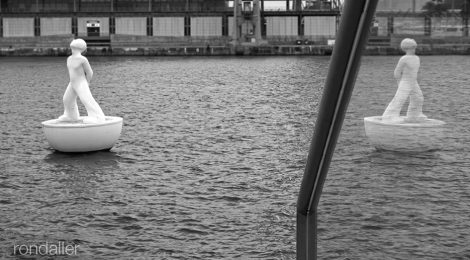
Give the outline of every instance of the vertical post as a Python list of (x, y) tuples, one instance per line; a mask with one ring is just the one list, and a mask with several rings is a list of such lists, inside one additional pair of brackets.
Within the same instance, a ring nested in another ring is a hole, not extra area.
[(394, 20), (393, 22), (394, 17), (392, 16), (388, 16), (388, 20), (387, 18), (388, 24), (387, 29), (388, 33), (387, 31), (388, 36), (392, 36), (392, 35), (394, 31)]
[(41, 36), (40, 19), (40, 17), (39, 16), (35, 16), (34, 19), (34, 36)]
[(301, 11), (302, 9), (302, 1), (300, 0), (294, 0), (294, 7), (293, 7), (295, 11)]
[(301, 185), (297, 205), (297, 260), (317, 260), (317, 252), (316, 241), (317, 209), (320, 198), (337, 139), (339, 135), (358, 71), (361, 56), (366, 44), (370, 27), (378, 0), (357, 0), (353, 1), (346, 1), (335, 46), (333, 52), (314, 133), (311, 143), (306, 166)]
[(289, 5), (289, 0), (286, 0), (286, 11), (289, 11), (290, 10)]
[(256, 43), (258, 43), (262, 40), (261, 31), (261, 23), (260, 0), (254, 0), (253, 3), (253, 20), (255, 28), (254, 32)]
[(227, 15), (223, 15), (222, 18), (222, 36), (228, 36), (228, 17)]
[(468, 18), (469, 16), (467, 6), (467, 1), (469, 0), (464, 0), (463, 9), (463, 20), (462, 18), (464, 25), (463, 23), (464, 29), (464, 36), (468, 36), (469, 35), (468, 24)]
[(424, 34), (427, 36), (431, 36), (431, 32), (432, 30), (431, 25), (432, 27), (431, 20), (431, 16), (430, 18), (427, 14), (424, 18)]
[(73, 14), (71, 23), (72, 27), (72, 31), (71, 29), (73, 35), (76, 37), (74, 38), (78, 37), (78, 20), (76, 15), (74, 15)]
[(184, 29), (185, 27), (184, 34), (186, 36), (190, 36), (191, 34), (191, 20), (189, 14), (184, 17)]
[(153, 36), (153, 19), (151, 15), (150, 14), (147, 18), (147, 36)]
[(468, 20), (468, 16), (466, 15), (465, 14), (462, 18), (463, 28), (463, 35), (461, 35), (465, 37), (469, 36)]
[(232, 36), (234, 44), (238, 44), (239, 36), (239, 18), (241, 14), (241, 12), (239, 4), (239, 0), (234, 0), (233, 9), (234, 9), (233, 16), (233, 27)]
[(115, 18), (114, 14), (111, 14), (110, 18), (109, 16), (109, 25), (110, 23), (109, 34), (112, 35), (110, 34), (115, 34), (116, 32), (116, 27)]

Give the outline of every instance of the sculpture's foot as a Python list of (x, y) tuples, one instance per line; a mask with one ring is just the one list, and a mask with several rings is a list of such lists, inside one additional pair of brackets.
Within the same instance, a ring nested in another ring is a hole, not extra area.
[(64, 115), (60, 115), (62, 116), (59, 116), (57, 120), (63, 122), (75, 122), (79, 121), (79, 118), (72, 118), (68, 116)]
[(105, 121), (105, 118), (87, 116), (83, 118), (83, 123), (88, 124), (92, 124), (101, 123)]

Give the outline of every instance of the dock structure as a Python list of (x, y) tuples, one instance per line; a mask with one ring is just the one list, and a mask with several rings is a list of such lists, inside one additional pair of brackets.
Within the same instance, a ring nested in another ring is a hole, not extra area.
[[(267, 1), (263, 0), (246, 1), (242, 0), (233, 1), (223, 0), (62, 0), (1, 0), (0, 5), (0, 48), (45, 47), (67, 47), (71, 38), (84, 38), (91, 47), (107, 48), (120, 47), (128, 48), (139, 47), (180, 47), (228, 46), (228, 44), (248, 42), (259, 42), (288, 45), (307, 41), (318, 45), (326, 44), (329, 39), (334, 39), (339, 15), (339, 9), (335, 1), (317, 1), (324, 4), (303, 9), (300, 0)], [(267, 2), (285, 2), (286, 6), (280, 10), (265, 8)]]
[[(267, 55), (316, 54), (331, 54), (331, 47), (336, 37), (342, 8), (340, 0), (59, 0), (0, 0), (0, 55), (11, 53), (24, 54), (49, 52), (55, 54), (64, 52), (73, 38), (84, 38), (90, 47), (90, 54), (127, 54), (138, 53), (144, 55), (172, 54), (179, 55), (218, 55), (242, 53)], [(465, 6), (466, 1), (452, 1), (445, 11), (438, 13), (425, 9), (425, 0), (379, 0), (377, 11), (371, 26), (371, 32), (366, 53), (377, 54), (399, 54), (399, 42), (406, 37), (414, 38), (419, 44), (421, 53), (466, 54), (470, 53), (469, 22), (470, 6)]]

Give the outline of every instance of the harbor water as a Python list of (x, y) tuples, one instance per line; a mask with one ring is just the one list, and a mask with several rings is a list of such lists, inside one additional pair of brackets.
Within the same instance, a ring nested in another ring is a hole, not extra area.
[[(329, 56), (304, 56), (300, 57), (88, 57), (95, 74), (90, 89), (106, 115), (124, 117), (123, 132), (115, 147), (108, 152), (69, 154), (53, 152), (42, 133), (41, 122), (63, 114), (62, 96), (68, 83), (65, 57), (0, 57), (0, 216), (0, 259), (16, 259), (15, 245), (63, 242), (79, 246), (76, 255), (57, 259), (295, 259), (296, 202), (329, 63)], [(470, 59), (466, 56), (421, 56), (420, 85), (425, 98), (424, 113), (429, 117), (445, 121), (448, 125), (441, 150), (425, 153), (399, 153), (378, 151), (369, 144), (364, 134), (363, 117), (381, 115), (397, 89), (393, 71), (399, 56), (364, 58), (319, 205), (318, 226), (318, 259), (470, 259), (470, 157), (469, 153), (470, 95)], [(81, 114), (87, 113), (79, 103)]]

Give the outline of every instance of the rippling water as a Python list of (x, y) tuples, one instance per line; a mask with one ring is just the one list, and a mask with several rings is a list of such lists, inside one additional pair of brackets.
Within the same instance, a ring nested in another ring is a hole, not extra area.
[[(62, 112), (61, 98), (68, 82), (64, 58), (0, 58), (0, 114), (2, 119), (0, 157), (0, 257), (12, 258), (14, 244), (43, 241), (63, 241), (80, 245), (76, 259), (154, 258), (161, 259), (295, 259), (295, 217), (297, 196), (330, 57), (183, 58), (141, 57), (89, 57), (95, 76), (91, 86), (92, 92), (106, 114), (124, 117), (122, 137), (111, 151), (76, 155), (59, 153), (49, 149), (39, 122), (59, 116)], [(381, 114), (397, 89), (392, 74), (398, 57), (365, 57), (319, 206), (319, 259), (470, 259), (470, 228), (469, 123), (470, 119), (468, 57), (460, 56), (422, 56), (421, 86), (425, 97), (424, 112), (430, 117), (446, 121), (450, 126), (444, 149), (436, 152), (408, 154), (377, 151), (368, 144), (364, 134), (362, 117)]]

